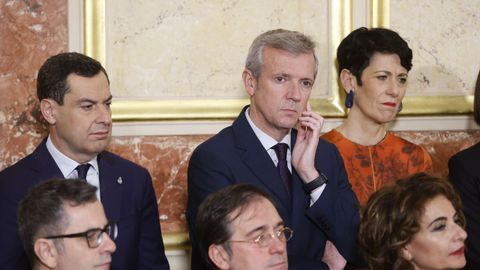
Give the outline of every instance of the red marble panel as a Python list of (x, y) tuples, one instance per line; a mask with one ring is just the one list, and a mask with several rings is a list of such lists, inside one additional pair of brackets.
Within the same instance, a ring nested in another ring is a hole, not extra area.
[[(187, 198), (187, 168), (190, 155), (197, 145), (207, 139), (210, 135), (199, 135), (195, 136), (149, 136), (113, 137), (109, 150), (135, 162), (148, 169), (152, 176), (153, 185), (155, 189), (163, 232), (187, 232), (187, 227), (185, 217), (185, 213)], [(473, 131), (409, 131), (395, 132), (400, 136), (421, 145), (431, 154), (433, 162), (433, 172), (438, 175), (448, 176), (447, 162), (449, 158), (457, 152), (470, 146), (480, 140), (480, 130)], [(19, 159), (34, 149), (21, 149), (22, 146), (14, 146), (3, 150), (14, 154)], [(0, 164), (2, 168), (12, 163), (4, 161)], [(37, 137), (30, 137), (31, 141), (37, 141)], [(20, 148), (21, 154), (15, 152)]]
[(480, 130), (466, 130), (464, 131), (408, 131), (396, 132), (396, 134), (408, 140), (424, 147), (431, 155), (433, 164), (433, 174), (444, 176), (448, 176), (448, 161), (452, 155), (480, 141)]
[(35, 87), (37, 70), (46, 59), (50, 56), (67, 50), (67, 0), (45, 1), (0, 1), (0, 91), (1, 95), (0, 104), (0, 169), (16, 161), (33, 150), (35, 146), (45, 134), (45, 129), (39, 120), (39, 113)]
[[(147, 168), (152, 176), (155, 190), (157, 195), (163, 232), (187, 232), (185, 213), (187, 193), (187, 169), (189, 157), (196, 146), (208, 138), (208, 135), (199, 135), (197, 136), (159, 136), (137, 137), (119, 137), (113, 138), (109, 149)], [(396, 132), (396, 134), (422, 146), (431, 154), (433, 162), (433, 174), (448, 176), (447, 162), (449, 158), (457, 152), (470, 146), (480, 140), (480, 131), (408, 131)]]
[(210, 136), (198, 135), (200, 136), (159, 136), (137, 137), (116, 137), (112, 139), (109, 150), (135, 162), (148, 169), (151, 174), (156, 194), (162, 229), (163, 232), (187, 232), (185, 212), (187, 199), (187, 170), (189, 158), (192, 152), (196, 146)]

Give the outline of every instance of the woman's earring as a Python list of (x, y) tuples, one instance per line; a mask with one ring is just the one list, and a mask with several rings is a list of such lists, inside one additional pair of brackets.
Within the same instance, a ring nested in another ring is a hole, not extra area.
[(353, 89), (349, 91), (346, 96), (345, 103), (345, 107), (349, 109), (353, 106), (354, 93)]
[(403, 107), (403, 102), (401, 102), (398, 107), (397, 112), (398, 113), (400, 113), (402, 111)]

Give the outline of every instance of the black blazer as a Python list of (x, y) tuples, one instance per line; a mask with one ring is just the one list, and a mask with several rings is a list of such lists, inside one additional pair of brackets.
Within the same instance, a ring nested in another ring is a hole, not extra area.
[(466, 229), (468, 234), (466, 241), (467, 246), (466, 251), (467, 265), (464, 269), (480, 269), (480, 165), (480, 143), (479, 143), (471, 147), (458, 153), (451, 157), (448, 164), (449, 168), (449, 177), (453, 185), (460, 194), (463, 204), (463, 208), (467, 223)]
[[(319, 199), (310, 207), (310, 195), (306, 194), (302, 188), (302, 181), (294, 170), (292, 176), (292, 201), (290, 199), (286, 189), (281, 183), (279, 174), (274, 164), (249, 125), (245, 115), (246, 106), (233, 124), (197, 147), (193, 153), (188, 168), (188, 198), (187, 215), (192, 243), (192, 269), (205, 269), (199, 256), (199, 252), (195, 242), (195, 219), (199, 204), (211, 193), (223, 187), (237, 183), (247, 183), (256, 185), (267, 191), (276, 202), (277, 208), (286, 225), (294, 230), (294, 236), (288, 243), (289, 269), (329, 269), (321, 260), (326, 240), (332, 241), (346, 260), (354, 264), (364, 264), (358, 255), (356, 243), (359, 221), (359, 212), (357, 200), (348, 181), (341, 156), (335, 146), (321, 139), (318, 146), (316, 155), (315, 166), (327, 176), (329, 181)], [(296, 131), (292, 131), (292, 144), (294, 148), (296, 137)]]
[[(111, 270), (152, 269), (170, 269), (164, 251), (160, 228), (156, 199), (149, 172), (143, 168), (110, 152), (104, 151), (97, 156), (100, 173), (100, 188), (101, 200), (106, 213), (107, 219), (118, 222), (119, 233), (116, 240), (117, 250), (112, 254)], [(63, 179), (63, 175), (48, 151), (45, 139), (32, 153), (13, 165), (0, 172), (0, 212), (2, 216), (0, 226), (0, 270), (10, 269), (15, 270), (30, 269), (29, 265), (17, 232), (16, 212), (18, 203), (25, 195), (27, 191), (37, 184), (54, 177)], [(118, 181), (120, 176), (123, 181)]]

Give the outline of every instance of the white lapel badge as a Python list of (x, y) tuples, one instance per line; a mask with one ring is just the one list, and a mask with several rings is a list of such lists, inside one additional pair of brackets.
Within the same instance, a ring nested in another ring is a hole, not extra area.
[(122, 177), (118, 177), (117, 182), (118, 184), (122, 184), (123, 182), (123, 181)]

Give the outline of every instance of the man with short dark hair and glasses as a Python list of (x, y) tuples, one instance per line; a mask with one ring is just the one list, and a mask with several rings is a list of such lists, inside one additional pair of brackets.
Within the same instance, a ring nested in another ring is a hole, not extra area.
[(222, 189), (208, 196), (204, 202), (200, 205), (197, 217), (197, 232), (201, 256), (211, 269), (288, 269), (288, 261), (286, 243), (293, 235), (293, 230), (285, 226), (276, 209), (275, 204), (268, 194), (256, 186), (247, 184), (237, 184)]
[(61, 179), (53, 179), (42, 183), (32, 189), (19, 204), (18, 213), (19, 234), (24, 246), (27, 255), (34, 270), (51, 269), (64, 270), (103, 269), (110, 269), (111, 255), (116, 249), (115, 240), (117, 234), (117, 227), (115, 223), (107, 220), (103, 207), (96, 195), (97, 188), (80, 179), (65, 180)]

